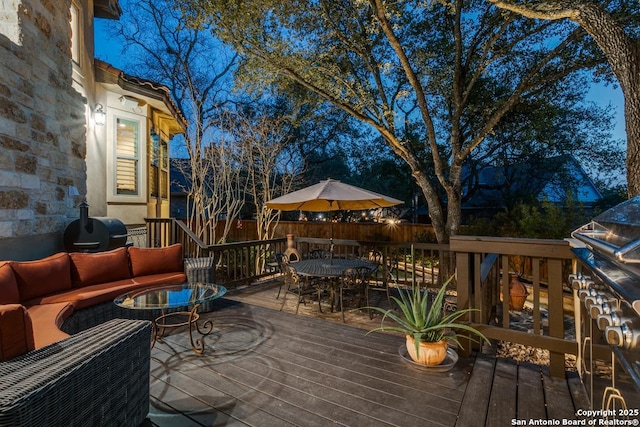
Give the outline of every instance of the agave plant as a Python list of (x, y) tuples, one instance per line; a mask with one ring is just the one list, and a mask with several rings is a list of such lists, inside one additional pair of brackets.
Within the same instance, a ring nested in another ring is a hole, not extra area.
[[(459, 338), (462, 334), (459, 332), (466, 331), (489, 343), (488, 339), (478, 330), (466, 324), (457, 322), (460, 317), (472, 311), (479, 311), (475, 309), (462, 309), (445, 315), (443, 308), (446, 287), (455, 276), (451, 276), (442, 286), (431, 304), (429, 304), (429, 295), (427, 287), (421, 292), (414, 284), (410, 290), (399, 289), (400, 298), (392, 297), (401, 309), (403, 316), (399, 315), (392, 309), (387, 310), (377, 307), (368, 307), (383, 314), (380, 327), (371, 330), (366, 334), (379, 331), (396, 331), (413, 337), (416, 345), (416, 352), (418, 352), (419, 342), (437, 342), (443, 340), (452, 341), (462, 348)], [(393, 320), (398, 326), (385, 326), (384, 323), (387, 318)], [(472, 341), (477, 342), (475, 339), (471, 338)]]

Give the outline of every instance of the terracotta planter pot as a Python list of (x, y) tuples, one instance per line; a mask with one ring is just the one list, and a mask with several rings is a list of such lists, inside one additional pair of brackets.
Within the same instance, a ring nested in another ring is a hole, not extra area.
[(510, 296), (509, 303), (509, 310), (521, 311), (523, 308), (527, 297), (529, 293), (526, 287), (519, 279), (518, 275), (514, 274), (510, 274), (509, 295)]
[(414, 339), (411, 335), (406, 335), (406, 345), (409, 356), (417, 363), (428, 366), (438, 365), (444, 361), (447, 355), (448, 344), (446, 340), (442, 340), (437, 342), (420, 342), (419, 354), (417, 356)]

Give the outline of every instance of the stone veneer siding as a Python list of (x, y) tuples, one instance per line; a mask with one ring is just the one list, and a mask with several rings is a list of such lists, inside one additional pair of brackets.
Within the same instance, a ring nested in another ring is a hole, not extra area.
[[(72, 87), (72, 66), (70, 56), (70, 1), (52, 0), (18, 0), (5, 2), (0, 8), (14, 7), (18, 11), (0, 10), (0, 15), (9, 15), (14, 12), (20, 37), (16, 44), (15, 37), (7, 37), (16, 28), (0, 27), (0, 259), (24, 259), (35, 258), (61, 244), (60, 237), (69, 221), (78, 215), (76, 205), (78, 201), (69, 196), (69, 186), (75, 186), (81, 195), (86, 194), (86, 130), (84, 98)], [(34, 247), (28, 242), (37, 242), (40, 247)], [(5, 20), (5, 26), (17, 25)]]

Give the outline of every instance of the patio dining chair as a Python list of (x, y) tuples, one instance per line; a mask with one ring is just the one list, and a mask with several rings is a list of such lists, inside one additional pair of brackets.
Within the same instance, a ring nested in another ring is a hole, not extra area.
[[(379, 251), (371, 251), (369, 254), (369, 261), (374, 262), (378, 266), (368, 281), (365, 291), (365, 295), (367, 306), (370, 306), (370, 291), (385, 291), (389, 306), (391, 306), (389, 283), (395, 280), (392, 273), (393, 266), (389, 262), (385, 263), (383, 254)], [(370, 318), (373, 318), (373, 310), (369, 310), (369, 314)]]
[(298, 314), (300, 303), (306, 304), (305, 297), (313, 295), (317, 298), (320, 312), (322, 312), (321, 303), (321, 295), (325, 290), (323, 286), (318, 286), (315, 282), (307, 280), (303, 280), (292, 265), (287, 263), (288, 264), (283, 264), (284, 272), (284, 280), (283, 285), (285, 289), (281, 306), (280, 311), (282, 311), (286, 302), (286, 297), (288, 293), (295, 294), (297, 299), (296, 306), (296, 314)]
[(366, 267), (356, 267), (345, 270), (342, 275), (339, 286), (339, 306), (341, 313), (343, 322), (345, 322), (345, 301), (352, 303), (358, 308), (366, 305), (366, 291), (372, 270)]
[[(288, 266), (289, 264), (289, 260), (287, 255), (282, 253), (276, 253), (275, 256), (278, 270), (284, 277), (286, 274), (285, 269), (287, 264)], [(276, 299), (279, 299), (280, 294), (285, 281), (281, 281), (280, 285)]]
[(308, 255), (308, 259), (325, 259), (330, 258), (330, 253), (328, 250), (322, 249), (314, 249), (310, 251)]

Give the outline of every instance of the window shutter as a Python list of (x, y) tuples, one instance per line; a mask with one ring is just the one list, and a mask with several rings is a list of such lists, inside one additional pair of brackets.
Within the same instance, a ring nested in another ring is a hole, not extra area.
[(117, 118), (117, 131), (116, 154), (117, 158), (116, 173), (116, 193), (119, 195), (138, 195), (138, 166), (139, 162), (138, 145), (139, 136), (138, 123), (133, 121)]

